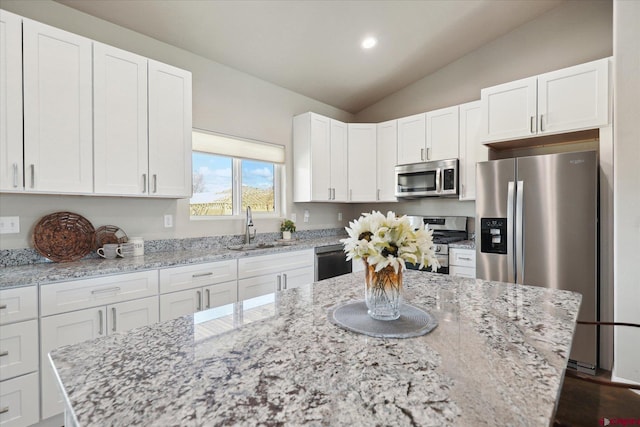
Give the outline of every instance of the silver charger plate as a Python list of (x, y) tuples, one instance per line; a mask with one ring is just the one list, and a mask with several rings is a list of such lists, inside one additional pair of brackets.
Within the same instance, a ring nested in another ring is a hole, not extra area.
[(328, 317), (330, 322), (346, 330), (378, 338), (409, 338), (424, 335), (430, 332), (438, 326), (438, 322), (435, 317), (422, 308), (405, 303), (401, 304), (399, 319), (389, 321), (377, 320), (370, 317), (367, 312), (367, 307), (365, 301), (356, 301), (339, 304), (333, 307), (328, 310)]

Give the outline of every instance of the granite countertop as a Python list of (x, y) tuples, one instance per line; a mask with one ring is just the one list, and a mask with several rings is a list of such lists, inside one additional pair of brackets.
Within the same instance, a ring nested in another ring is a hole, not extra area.
[(407, 339), (380, 339), (349, 332), (333, 325), (326, 316), (329, 308), (339, 303), (363, 298), (362, 273), (353, 273), (263, 297), (261, 305), (254, 299), (52, 351), (50, 355), (72, 417), (81, 426), (104, 425), (169, 425), (192, 426), (225, 425), (312, 425), (316, 426), (391, 425), (498, 425), (543, 426), (551, 423), (566, 367), (581, 298), (578, 293), (535, 287), (468, 279), (408, 270), (404, 275), (405, 301), (424, 307), (438, 319), (440, 325), (428, 335)]
[(473, 240), (462, 240), (464, 241), (453, 242), (448, 244), (449, 248), (468, 249), (476, 250), (475, 249), (475, 241)]
[(73, 262), (61, 263), (48, 262), (10, 267), (3, 267), (0, 276), (0, 290), (5, 289), (99, 276), (117, 274), (175, 266), (218, 261), (222, 260), (292, 251), (336, 244), (346, 236), (327, 236), (316, 238), (290, 241), (285, 243), (275, 242), (276, 246), (262, 249), (244, 250), (231, 250), (224, 246), (205, 249), (177, 250), (149, 253), (138, 257), (120, 258), (109, 260), (100, 258), (86, 259)]

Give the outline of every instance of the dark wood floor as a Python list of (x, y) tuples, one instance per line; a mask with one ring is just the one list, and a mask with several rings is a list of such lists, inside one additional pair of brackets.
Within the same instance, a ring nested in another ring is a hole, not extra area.
[[(564, 382), (556, 415), (556, 426), (563, 427), (601, 426), (606, 425), (605, 418), (610, 420), (610, 425), (614, 425), (614, 419), (632, 419), (636, 424), (640, 424), (640, 395), (630, 390), (626, 389), (598, 385), (567, 376), (565, 376)], [(610, 379), (610, 372), (598, 372), (598, 377)], [(616, 425), (625, 425), (619, 423)]]

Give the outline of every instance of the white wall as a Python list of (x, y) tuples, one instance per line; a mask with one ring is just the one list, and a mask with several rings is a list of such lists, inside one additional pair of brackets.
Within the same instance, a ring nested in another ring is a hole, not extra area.
[[(640, 248), (640, 179), (640, 128), (637, 121), (640, 116), (640, 2), (628, 0), (615, 0), (614, 5), (614, 52), (615, 56), (614, 71), (614, 107), (615, 111), (614, 128), (614, 192), (615, 196), (614, 251), (615, 278), (614, 287), (614, 316), (616, 322), (630, 322), (640, 324)], [(640, 334), (636, 328), (624, 327), (616, 327), (614, 341), (614, 363), (613, 376), (617, 379), (640, 383)]]
[[(344, 121), (353, 120), (351, 114), (282, 88), (220, 64), (80, 12), (50, 0), (28, 1), (2, 0), (1, 8), (68, 31), (191, 71), (193, 75), (193, 125), (198, 128), (285, 145), (287, 158), (287, 182), (292, 183), (291, 152), (292, 117), (297, 114), (312, 111)], [(38, 219), (51, 212), (70, 210), (87, 217), (96, 227), (108, 224), (118, 225), (130, 235), (140, 235), (146, 238), (165, 238), (231, 234), (242, 234), (244, 219), (203, 221), (189, 221), (187, 200), (157, 200), (126, 198), (100, 197), (21, 195), (2, 194), (0, 198), (0, 216), (20, 216), (21, 234), (1, 235), (0, 249), (29, 247), (30, 230)], [(288, 185), (286, 214), (297, 213), (299, 229), (309, 229), (344, 226), (351, 215), (351, 208), (347, 205), (321, 204), (292, 204), (292, 185)], [(278, 231), (279, 220), (255, 220), (258, 232)], [(166, 213), (175, 214), (175, 227), (170, 229), (163, 228), (162, 216)], [(301, 223), (304, 209), (310, 209), (310, 223)], [(337, 221), (337, 212), (344, 213), (344, 221)]]

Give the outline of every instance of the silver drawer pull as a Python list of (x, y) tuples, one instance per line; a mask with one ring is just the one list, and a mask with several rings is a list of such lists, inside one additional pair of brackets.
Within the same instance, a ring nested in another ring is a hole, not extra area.
[(1, 352), (0, 353), (0, 357), (3, 357), (8, 355), (10, 353), (7, 351), (3, 351)]
[(113, 287), (111, 288), (104, 289), (98, 290), (93, 290), (92, 289), (91, 294), (95, 295), (96, 294), (107, 293), (114, 292), (118, 292), (122, 289), (119, 287)]
[(0, 409), (0, 414), (3, 414), (9, 412), (9, 407), (4, 407)]
[(117, 317), (116, 308), (114, 307), (112, 307), (112, 312), (113, 324), (112, 331), (115, 332), (116, 332), (117, 328), (116, 325), (116, 321)]
[(472, 259), (468, 257), (459, 257), (459, 259), (469, 261), (473, 260)]
[(197, 311), (201, 311), (202, 309), (202, 295), (201, 291), (196, 291), (197, 297)]
[(7, 305), (6, 304), (2, 304), (1, 306), (0, 304), (0, 309), (7, 309)]
[(99, 335), (103, 335), (103, 328), (104, 324), (103, 321), (103, 317), (102, 310), (98, 310), (99, 320), (99, 329), (98, 333)]
[(194, 274), (193, 273), (192, 278), (197, 278), (201, 277), (212, 276), (213, 274), (213, 272), (208, 272), (206, 273)]

